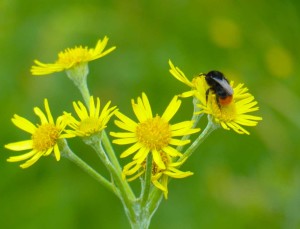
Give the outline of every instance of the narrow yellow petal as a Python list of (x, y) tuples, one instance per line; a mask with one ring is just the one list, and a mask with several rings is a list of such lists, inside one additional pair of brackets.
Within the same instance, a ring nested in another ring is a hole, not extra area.
[(137, 172), (142, 166), (134, 161), (132, 161), (136, 163), (129, 163), (126, 168), (126, 166), (125, 165), (123, 172), (126, 176), (130, 176)]
[(142, 96), (143, 103), (147, 116), (147, 118), (152, 118), (153, 116), (151, 107), (148, 99), (145, 93), (143, 91)]
[(37, 128), (36, 127), (36, 126), (26, 119), (17, 115), (14, 115), (13, 119), (12, 117), (12, 122), (19, 128), (31, 134), (33, 134)]
[(172, 147), (170, 146), (166, 146), (168, 147), (163, 148), (163, 151), (172, 157), (182, 156), (182, 153), (181, 153)]
[(54, 147), (51, 147), (47, 149), (43, 154), (43, 156), (49, 156), (52, 152)]
[(133, 160), (138, 160), (139, 163), (142, 163), (147, 156), (150, 150), (145, 147), (144, 147), (138, 143), (137, 143), (140, 149), (138, 151), (133, 158)]
[(143, 105), (141, 104), (141, 100), (139, 97), (138, 100), (140, 100), (140, 102), (138, 104), (134, 103), (134, 100), (131, 101), (133, 110), (137, 118), (140, 123), (145, 122), (143, 121), (147, 120), (147, 115)]
[[(68, 133), (61, 134), (59, 137), (59, 139), (72, 138), (76, 136), (74, 133), (75, 132), (66, 132)], [(65, 131), (67, 131), (66, 129)]]
[(9, 157), (7, 160), (9, 162), (16, 162), (26, 160), (31, 157), (37, 153), (36, 150), (33, 150), (29, 152), (21, 155)]
[(95, 105), (93, 96), (90, 96), (89, 105), (90, 103), (89, 107), (90, 113), (89, 117), (95, 117)]
[(108, 40), (108, 38), (109, 37), (105, 36), (102, 41), (101, 39), (98, 40), (96, 45), (94, 49), (92, 49), (93, 52), (97, 54), (103, 53), (102, 52), (107, 44)]
[(162, 160), (160, 153), (156, 150), (152, 150), (153, 159), (157, 166), (161, 169), (165, 169), (166, 167), (163, 161)]
[(128, 138), (124, 139), (117, 139), (113, 140), (113, 143), (121, 145), (124, 145), (133, 143), (137, 142), (137, 139), (135, 138)]
[(130, 178), (127, 178), (127, 182), (128, 180), (129, 182), (134, 180), (141, 176), (145, 171), (143, 169), (142, 171), (138, 173), (134, 176)]
[(191, 128), (193, 124), (193, 122), (189, 121), (185, 121), (171, 125), (171, 130), (173, 131), (182, 129), (187, 128)]
[(60, 155), (61, 157), (60, 152), (60, 151), (57, 143), (56, 145), (55, 143), (54, 148), (54, 154), (57, 161), (60, 161)]
[(19, 151), (31, 149), (33, 148), (33, 141), (31, 140), (24, 140), (26, 141), (21, 141), (7, 144), (6, 143), (5, 148), (15, 151)]
[(159, 184), (158, 180), (152, 180), (153, 185), (156, 186), (156, 187), (164, 192), (166, 192), (167, 191), (166, 187), (164, 187), (160, 182)]
[(35, 114), (40, 118), (41, 124), (47, 124), (48, 122), (47, 118), (43, 112), (42, 112), (40, 108), (36, 107), (34, 109)]
[(193, 173), (189, 171), (185, 172), (183, 172), (175, 168), (168, 168), (168, 170), (163, 173), (173, 178), (183, 178), (193, 175)]
[(172, 60), (169, 60), (170, 70), (169, 70), (170, 72), (176, 79), (189, 86), (192, 87), (194, 86), (187, 78), (183, 72), (177, 67), (175, 67), (171, 61)]
[(142, 163), (146, 160), (146, 156), (147, 157), (150, 150), (148, 148), (142, 147), (137, 153), (138, 157), (137, 158), (135, 154), (136, 159), (137, 163), (141, 164)]
[(101, 105), (99, 97), (97, 97), (96, 105), (94, 113), (96, 114), (94, 114), (95, 116), (94, 115), (95, 118), (99, 117), (99, 119), (103, 119), (102, 114), (103, 112), (104, 114), (104, 110), (105, 112), (109, 106), (111, 102), (109, 101), (104, 108), (101, 114), (100, 116), (100, 103)]
[(183, 129), (174, 131), (172, 131), (172, 137), (181, 136), (188, 135), (199, 132), (200, 130), (200, 128), (193, 129), (187, 128)]
[(83, 103), (79, 101), (78, 100), (78, 105), (80, 113), (81, 113), (81, 117), (84, 117), (80, 120), (84, 120), (85, 118), (89, 117), (89, 114), (87, 109)]
[(174, 96), (170, 103), (164, 112), (162, 116), (162, 119), (166, 120), (167, 122), (171, 120), (174, 115), (175, 115), (179, 108), (181, 104), (181, 100), (180, 99), (179, 101), (177, 96)]
[(185, 140), (171, 139), (170, 142), (171, 145), (182, 146), (187, 144), (190, 143), (190, 140)]
[(47, 99), (44, 99), (44, 104), (46, 112), (48, 118), (48, 122), (51, 124), (55, 124), (52, 116), (50, 110), (49, 106), (48, 101)]
[(86, 119), (84, 118), (87, 117), (83, 115), (80, 108), (79, 109), (79, 105), (75, 102), (71, 103), (73, 104), (73, 107), (80, 120)]
[(122, 122), (126, 123), (126, 125), (130, 126), (134, 127), (132, 126), (137, 126), (137, 123), (135, 122), (134, 121), (123, 114), (121, 112), (117, 111), (115, 114)]
[(136, 137), (136, 134), (131, 132), (110, 132), (110, 135), (118, 138), (132, 138)]
[(186, 98), (190, 97), (195, 96), (196, 92), (196, 90), (192, 90), (190, 91), (185, 92), (179, 95), (181, 96), (179, 97)]
[(59, 72), (64, 70), (64, 66), (63, 66), (60, 64), (46, 64), (42, 63), (37, 60), (34, 60), (34, 63), (38, 66), (32, 66), (30, 72), (31, 70), (32, 75), (37, 75), (37, 76), (50, 74), (55, 72)]
[(121, 158), (126, 157), (134, 153), (139, 150), (142, 146), (141, 144), (137, 143), (136, 143), (130, 147), (121, 154)]
[(43, 154), (43, 152), (37, 152), (32, 158), (28, 160), (24, 163), (19, 166), (24, 169), (29, 167), (35, 163)]
[(232, 128), (236, 133), (241, 134), (247, 134), (247, 135), (251, 134), (239, 125), (233, 122), (229, 122), (227, 123), (228, 127)]
[(235, 120), (235, 122), (241, 125), (248, 126), (256, 126), (258, 122), (259, 121), (255, 121), (248, 119), (244, 119), (240, 117), (239, 118)]
[(120, 120), (115, 120), (114, 123), (120, 128), (124, 130), (130, 131), (131, 132), (135, 132), (136, 130), (137, 125), (135, 122), (134, 125), (133, 125), (119, 121)]

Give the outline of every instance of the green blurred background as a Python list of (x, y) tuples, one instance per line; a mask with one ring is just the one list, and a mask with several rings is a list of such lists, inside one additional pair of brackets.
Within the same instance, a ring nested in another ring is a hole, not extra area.
[[(169, 186), (169, 199), (163, 202), (153, 218), (150, 228), (166, 229), (227, 228), (233, 229), (246, 228), (280, 228), (289, 229), (300, 228), (300, 159), (299, 154), (300, 106), (299, 102), (300, 90), (299, 68), (300, 48), (300, 1), (277, 0), (273, 1), (261, 0), (244, 1), (232, 0), (191, 1), (177, 0), (151, 1), (105, 0), (68, 1), (0, 0), (0, 60), (1, 145), (30, 137), (11, 123), (10, 118), (16, 113), (35, 122), (39, 122), (32, 110), (34, 106), (42, 106), (44, 97), (48, 98), (54, 116), (60, 115), (63, 110), (72, 111), (71, 101), (80, 99), (80, 94), (63, 72), (43, 77), (31, 76), (29, 70), (35, 58), (48, 63), (55, 61), (59, 51), (82, 44), (93, 48), (97, 40), (107, 35), (110, 39), (108, 47), (117, 46), (115, 51), (102, 59), (90, 63), (90, 74), (88, 80), (91, 93), (101, 98), (105, 102), (110, 100), (126, 114), (133, 117), (129, 99), (135, 98), (145, 90), (156, 113), (161, 114), (173, 96), (189, 89), (169, 75), (168, 58), (191, 78), (196, 74), (214, 69), (223, 71), (229, 79), (245, 83), (259, 103), (260, 109), (256, 114), (264, 118), (256, 128), (248, 128), (251, 136), (239, 135), (231, 131), (219, 130), (214, 132), (182, 168), (194, 172), (194, 176), (181, 180), (173, 180)], [(73, 164), (64, 159), (57, 163), (53, 157), (41, 158), (38, 163), (26, 170), (19, 169), (18, 163), (7, 163), (5, 159), (14, 153), (2, 148), (0, 156), (0, 228), (130, 228), (119, 200)], [(70, 144), (80, 156), (105, 173), (95, 156), (82, 142), (71, 140)], [(191, 100), (184, 100), (183, 105), (173, 122), (191, 118)], [(109, 130), (116, 129), (110, 124)], [(119, 153), (125, 148), (117, 148)]]

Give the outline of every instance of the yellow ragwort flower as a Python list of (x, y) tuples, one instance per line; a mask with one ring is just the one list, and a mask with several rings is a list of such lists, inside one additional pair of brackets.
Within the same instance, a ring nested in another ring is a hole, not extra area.
[(205, 79), (204, 74), (194, 77), (192, 81), (189, 81), (183, 72), (179, 68), (174, 66), (171, 61), (169, 61), (170, 67), (170, 73), (177, 79), (182, 82), (191, 87), (191, 90), (182, 94), (183, 98), (184, 97), (194, 96), (198, 101), (198, 105), (200, 109), (199, 114), (204, 113), (211, 115), (215, 123), (220, 124), (223, 128), (227, 130), (232, 129), (236, 132), (240, 134), (248, 134), (250, 133), (241, 126), (256, 126), (258, 122), (263, 119), (261, 117), (248, 114), (249, 113), (256, 111), (259, 109), (255, 100), (254, 96), (248, 93), (248, 89), (243, 84), (239, 84), (235, 87), (233, 81), (230, 82), (230, 86), (232, 87), (233, 91), (232, 100), (229, 104), (223, 105), (218, 103), (216, 94), (211, 91), (210, 88)]
[(100, 100), (97, 96), (96, 101), (96, 105), (93, 96), (90, 96), (89, 105), (89, 109), (86, 108), (82, 102), (78, 101), (77, 103), (73, 102), (74, 109), (78, 116), (80, 120), (76, 120), (75, 118), (71, 116), (67, 125), (74, 130), (67, 130), (68, 133), (71, 133), (77, 136), (83, 137), (87, 137), (93, 134), (98, 133), (103, 130), (106, 126), (111, 117), (116, 111), (116, 106), (109, 108), (111, 102), (109, 101), (104, 107), (100, 113)]
[(71, 69), (77, 66), (100, 58), (104, 56), (113, 51), (116, 47), (111, 47), (109, 50), (103, 51), (107, 45), (108, 39), (105, 35), (104, 40), (98, 40), (95, 48), (90, 48), (81, 46), (73, 48), (69, 48), (63, 51), (58, 54), (58, 59), (55, 63), (51, 64), (46, 64), (39, 61), (38, 60), (34, 60), (35, 65), (31, 67), (31, 73), (34, 75), (45, 75), (53, 73)]
[(40, 118), (41, 124), (34, 125), (33, 123), (22, 117), (16, 115), (12, 118), (12, 122), (19, 128), (31, 134), (31, 140), (28, 140), (11, 143), (5, 145), (5, 148), (15, 151), (31, 150), (31, 151), (22, 155), (9, 157), (7, 160), (9, 162), (15, 162), (27, 160), (27, 161), (19, 166), (22, 168), (26, 168), (32, 165), (42, 156), (47, 156), (54, 152), (55, 157), (58, 162), (60, 159), (60, 151), (58, 145), (58, 140), (66, 138), (75, 137), (71, 134), (63, 133), (65, 129), (66, 125), (66, 121), (64, 115), (57, 118), (55, 123), (50, 111), (47, 99), (45, 99), (44, 103), (46, 114), (41, 111), (37, 106), (34, 109), (35, 114)]
[[(187, 158), (186, 159), (179, 162), (173, 162), (173, 159), (167, 154), (163, 152), (160, 152), (161, 157), (163, 162), (165, 165), (165, 169), (161, 169), (153, 160), (152, 165), (152, 171), (151, 178), (152, 184), (162, 191), (163, 191), (164, 195), (164, 196), (167, 200), (168, 194), (168, 187), (169, 177), (178, 179), (187, 177), (193, 175), (193, 173), (189, 171), (185, 172), (181, 171), (176, 168), (183, 164)], [(146, 170), (145, 165), (146, 165), (146, 161), (145, 161), (141, 164), (140, 164), (135, 160), (131, 162), (124, 166), (123, 172), (122, 174), (124, 178), (127, 176), (133, 176), (126, 180), (131, 181), (137, 178), (143, 174), (144, 174)]]
[(197, 132), (201, 129), (192, 129), (193, 121), (185, 121), (173, 125), (169, 123), (180, 107), (181, 103), (177, 96), (174, 97), (161, 117), (157, 115), (153, 116), (150, 104), (145, 93), (142, 93), (142, 98), (138, 97), (136, 104), (134, 100), (131, 101), (134, 112), (139, 122), (136, 122), (119, 112), (114, 113), (121, 120), (116, 120), (115, 124), (127, 132), (111, 132), (110, 134), (118, 139), (113, 140), (113, 143), (121, 145), (134, 144), (121, 154), (121, 159), (135, 153), (133, 160), (136, 160), (140, 164), (145, 160), (149, 152), (152, 152), (153, 159), (159, 168), (166, 169), (166, 167), (161, 156), (160, 152), (163, 152), (173, 157), (181, 156), (182, 154), (171, 146), (180, 146), (188, 144), (191, 140), (180, 140), (173, 137), (189, 135)]

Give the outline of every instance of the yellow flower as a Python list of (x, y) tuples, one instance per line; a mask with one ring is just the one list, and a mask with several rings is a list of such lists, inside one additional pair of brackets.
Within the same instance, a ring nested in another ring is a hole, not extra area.
[(217, 102), (216, 94), (212, 93), (208, 84), (205, 79), (204, 74), (197, 76), (190, 82), (185, 75), (178, 67), (174, 67), (171, 61), (169, 61), (170, 67), (170, 71), (173, 76), (180, 81), (191, 87), (191, 90), (182, 94), (183, 98), (184, 97), (194, 96), (198, 101), (197, 105), (200, 109), (199, 114), (205, 113), (212, 116), (214, 122), (221, 125), (226, 130), (232, 129), (236, 132), (240, 134), (251, 134), (241, 126), (256, 126), (258, 122), (263, 119), (261, 117), (248, 114), (249, 113), (259, 110), (256, 102), (254, 96), (248, 93), (248, 89), (243, 84), (239, 84), (235, 87), (233, 81), (230, 82), (230, 86), (231, 86), (233, 90), (232, 101), (226, 105), (222, 105)]
[(108, 39), (105, 35), (104, 40), (98, 40), (95, 48), (90, 48), (81, 46), (73, 48), (69, 48), (58, 54), (58, 60), (53, 64), (46, 64), (41, 62), (37, 60), (34, 60), (35, 66), (32, 66), (31, 71), (32, 75), (45, 75), (53, 73), (71, 69), (80, 65), (100, 58), (104, 56), (113, 51), (116, 47), (111, 47), (109, 50), (103, 51), (107, 45)]
[(121, 145), (134, 144), (121, 154), (121, 158), (126, 157), (136, 152), (133, 158), (135, 160), (140, 164), (144, 161), (150, 151), (152, 153), (153, 159), (159, 168), (166, 169), (166, 167), (161, 156), (160, 152), (163, 152), (172, 157), (182, 156), (182, 154), (171, 146), (180, 146), (188, 144), (191, 140), (180, 140), (173, 137), (176, 137), (189, 135), (199, 131), (200, 129), (192, 129), (193, 121), (186, 121), (171, 125), (169, 122), (179, 109), (181, 102), (176, 95), (166, 109), (162, 116), (153, 116), (150, 104), (145, 93), (142, 93), (142, 98), (138, 97), (136, 104), (134, 100), (131, 101), (134, 112), (139, 122), (136, 122), (119, 112), (116, 112), (116, 116), (121, 120), (115, 120), (115, 124), (127, 132), (111, 132), (110, 134), (118, 139), (113, 140), (113, 143)]
[(33, 123), (22, 117), (16, 115), (12, 118), (12, 122), (19, 128), (31, 134), (31, 140), (21, 141), (5, 145), (5, 148), (15, 151), (27, 150), (31, 149), (31, 151), (22, 155), (9, 157), (7, 160), (9, 162), (15, 162), (27, 160), (27, 161), (19, 166), (22, 168), (26, 168), (32, 165), (42, 156), (46, 156), (50, 155), (53, 151), (56, 159), (58, 162), (60, 159), (60, 151), (58, 145), (58, 140), (66, 138), (75, 137), (71, 134), (62, 133), (65, 129), (66, 125), (65, 116), (61, 116), (57, 118), (55, 123), (50, 111), (47, 99), (45, 99), (44, 103), (46, 114), (41, 111), (37, 106), (34, 109), (35, 114), (40, 118), (41, 124), (34, 125)]
[(67, 130), (68, 133), (71, 133), (77, 136), (83, 137), (87, 137), (95, 133), (98, 133), (103, 130), (106, 126), (111, 117), (116, 110), (116, 106), (109, 108), (111, 102), (110, 101), (105, 105), (103, 109), (100, 114), (100, 100), (97, 96), (96, 105), (93, 96), (91, 96), (89, 102), (89, 110), (84, 106), (82, 102), (78, 101), (77, 103), (73, 102), (74, 109), (78, 116), (80, 120), (76, 120), (75, 118), (71, 116), (68, 125), (74, 130)]
[[(187, 177), (193, 175), (193, 173), (189, 171), (185, 172), (179, 170), (179, 169), (176, 168), (180, 166), (186, 161), (184, 160), (183, 160), (179, 162), (173, 162), (171, 157), (167, 154), (163, 152), (160, 152), (160, 155), (164, 164), (165, 164), (165, 169), (161, 169), (153, 160), (152, 165), (152, 171), (151, 178), (152, 184), (162, 191), (163, 191), (165, 197), (167, 200), (168, 194), (168, 187), (169, 177), (178, 179)], [(126, 180), (131, 181), (145, 173), (146, 168), (145, 167), (146, 162), (145, 161), (141, 164), (140, 164), (135, 160), (131, 162), (124, 166), (123, 172), (122, 174), (124, 178), (127, 176), (133, 176), (130, 178)]]

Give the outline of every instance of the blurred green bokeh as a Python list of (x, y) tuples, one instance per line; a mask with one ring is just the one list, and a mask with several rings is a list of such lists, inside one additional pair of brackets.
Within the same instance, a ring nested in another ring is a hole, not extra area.
[[(106, 35), (110, 38), (108, 47), (117, 46), (115, 51), (102, 59), (90, 63), (90, 74), (88, 80), (91, 92), (105, 102), (110, 100), (126, 114), (133, 117), (129, 99), (138, 97), (142, 91), (146, 92), (155, 111), (160, 114), (174, 95), (186, 91), (187, 87), (177, 81), (168, 73), (169, 58), (190, 77), (214, 69), (223, 71), (229, 79), (245, 83), (259, 103), (260, 109), (256, 114), (264, 118), (256, 128), (249, 128), (250, 136), (239, 135), (231, 131), (219, 130), (213, 133), (187, 162), (183, 168), (195, 172), (191, 178), (170, 182), (169, 199), (163, 202), (154, 217), (150, 228), (166, 229), (227, 228), (233, 229), (248, 228), (278, 228), (289, 229), (300, 228), (300, 76), (299, 66), (300, 52), (300, 1), (260, 0), (247, 1), (230, 0), (192, 1), (178, 0), (152, 1), (140, 0), (34, 1), (0, 0), (0, 60), (1, 88), (0, 93), (1, 111), (1, 144), (27, 139), (28, 135), (15, 127), (9, 119), (16, 113), (33, 121), (38, 121), (32, 110), (34, 106), (42, 106), (44, 97), (48, 98), (54, 116), (60, 115), (63, 110), (72, 111), (71, 101), (80, 99), (80, 95), (63, 72), (43, 77), (32, 77), (29, 71), (34, 59), (52, 63), (60, 50), (77, 45), (93, 46)], [(15, 153), (2, 148), (0, 156), (0, 228), (11, 228), (130, 228), (119, 200), (69, 161), (63, 159), (58, 163), (51, 157), (43, 158), (33, 166), (25, 170), (20, 169), (17, 163), (7, 163), (6, 158)], [(71, 144), (79, 155), (91, 163), (96, 168), (105, 172), (93, 153), (83, 143), (72, 140)], [(174, 120), (191, 118), (191, 100), (184, 100), (182, 108)], [(116, 128), (110, 124), (109, 130)], [(125, 148), (118, 148), (119, 153)]]

